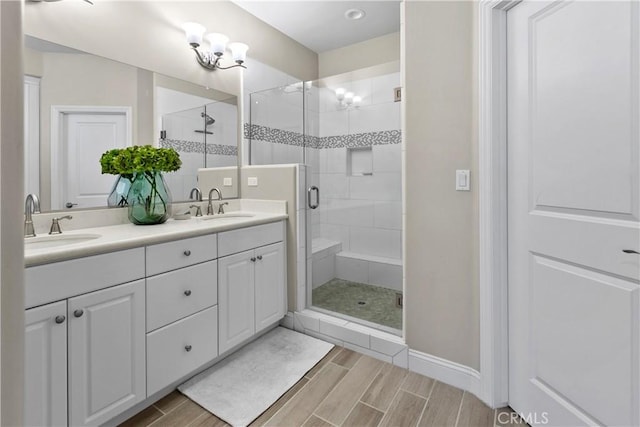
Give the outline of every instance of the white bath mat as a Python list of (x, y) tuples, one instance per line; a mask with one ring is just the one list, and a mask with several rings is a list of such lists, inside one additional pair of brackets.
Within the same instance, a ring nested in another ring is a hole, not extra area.
[(220, 362), (178, 387), (181, 392), (210, 412), (235, 427), (246, 426), (261, 414), (300, 379), (332, 349), (334, 345), (282, 327), (278, 327), (239, 350)]

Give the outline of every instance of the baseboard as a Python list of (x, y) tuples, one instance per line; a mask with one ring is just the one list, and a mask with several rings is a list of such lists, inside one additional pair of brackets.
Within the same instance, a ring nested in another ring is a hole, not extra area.
[(415, 350), (409, 349), (408, 361), (409, 365), (409, 370), (461, 389), (469, 392), (479, 397), (480, 387), (480, 375), (478, 371), (467, 366), (463, 365), (444, 359)]

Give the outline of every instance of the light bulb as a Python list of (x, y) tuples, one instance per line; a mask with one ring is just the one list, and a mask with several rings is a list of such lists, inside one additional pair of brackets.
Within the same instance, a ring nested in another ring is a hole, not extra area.
[(339, 88), (335, 90), (335, 94), (338, 101), (342, 101), (344, 99), (345, 95), (345, 89), (343, 88)]
[(238, 42), (234, 42), (229, 44), (229, 49), (231, 50), (233, 59), (236, 63), (241, 64), (246, 60), (246, 54), (249, 48), (249, 46), (243, 43)]
[(209, 33), (206, 37), (210, 44), (210, 50), (214, 55), (218, 56), (222, 56), (226, 48), (227, 42), (228, 44), (229, 39), (226, 35), (218, 33)]
[(344, 96), (345, 103), (350, 106), (353, 102), (354, 98), (354, 93), (352, 92), (347, 92)]
[(362, 101), (362, 97), (360, 96), (354, 96), (353, 99), (353, 104), (355, 107), (359, 107), (360, 106)]
[(193, 47), (197, 47), (201, 45), (203, 39), (203, 35), (206, 30), (206, 28), (200, 24), (193, 22), (187, 22), (182, 25), (182, 27), (185, 32), (186, 37), (189, 44)]

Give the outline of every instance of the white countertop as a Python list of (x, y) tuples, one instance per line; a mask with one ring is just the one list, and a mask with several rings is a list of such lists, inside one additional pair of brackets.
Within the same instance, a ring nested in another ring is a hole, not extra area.
[[(176, 220), (172, 218), (162, 224), (145, 226), (130, 224), (123, 224), (64, 231), (64, 235), (70, 236), (77, 235), (97, 234), (101, 236), (91, 240), (54, 247), (35, 249), (25, 249), (24, 259), (26, 267), (100, 254), (180, 239), (273, 222), (289, 217), (283, 213), (246, 212), (254, 215), (250, 217), (237, 217), (221, 219), (203, 219), (207, 217), (193, 217), (187, 220)], [(233, 215), (240, 212), (228, 212)]]

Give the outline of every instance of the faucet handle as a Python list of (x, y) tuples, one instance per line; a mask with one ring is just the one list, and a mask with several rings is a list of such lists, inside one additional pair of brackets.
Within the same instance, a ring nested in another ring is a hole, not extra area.
[(190, 208), (197, 208), (195, 217), (201, 217), (202, 215), (202, 211), (200, 206), (193, 204), (195, 205), (190, 205)]
[(52, 218), (52, 222), (49, 234), (61, 234), (62, 232), (59, 224), (59, 220), (68, 219), (72, 219), (72, 215), (68, 215), (56, 218)]
[(224, 214), (224, 206), (230, 204), (227, 202), (222, 202), (224, 203), (220, 203), (218, 209), (218, 214)]

